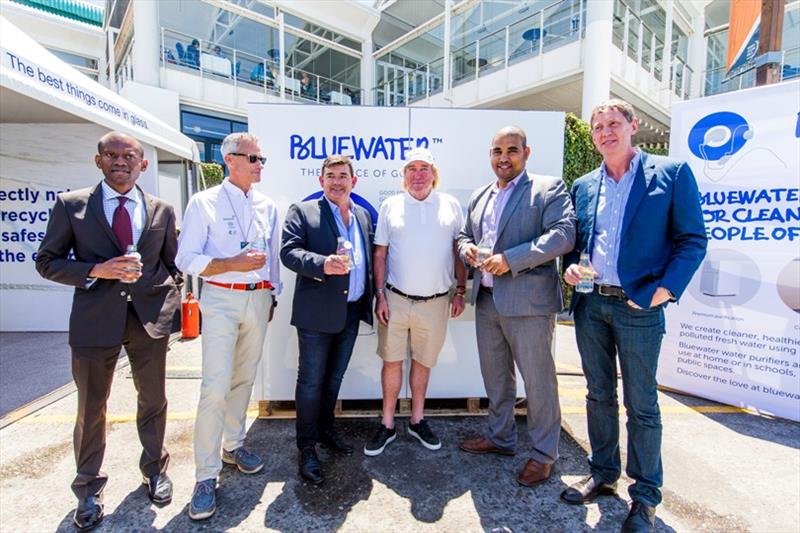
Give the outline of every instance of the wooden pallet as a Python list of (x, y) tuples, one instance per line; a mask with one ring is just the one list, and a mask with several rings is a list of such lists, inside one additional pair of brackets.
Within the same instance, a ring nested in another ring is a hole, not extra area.
[[(467, 398), (426, 399), (425, 416), (470, 416), (485, 415), (488, 408), (488, 398), (471, 397)], [(382, 402), (379, 398), (370, 400), (338, 400), (335, 409), (335, 416), (349, 418), (364, 418), (380, 416), (382, 411)], [(260, 400), (258, 404), (258, 418), (285, 419), (295, 419), (296, 407), (295, 402), (291, 400), (282, 401), (268, 400)], [(402, 417), (411, 415), (411, 399), (399, 399), (395, 414)], [(517, 415), (525, 415), (527, 411), (527, 405), (524, 399), (518, 399), (515, 411)]]

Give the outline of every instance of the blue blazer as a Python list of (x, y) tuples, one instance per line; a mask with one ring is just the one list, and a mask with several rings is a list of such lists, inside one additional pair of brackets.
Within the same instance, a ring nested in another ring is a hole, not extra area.
[[(324, 196), (319, 198), (291, 205), (287, 213), (284, 225), (280, 255), (282, 263), (297, 274), (291, 318), (291, 324), (299, 328), (329, 333), (340, 333), (344, 328), (347, 311), (347, 294), (349, 287), (349, 276), (341, 275), (329, 276), (324, 273), (324, 262), (327, 256), (336, 253), (338, 230), (333, 213)], [(373, 292), (372, 269), (372, 245), (374, 238), (372, 220), (367, 210), (355, 204), (353, 211), (363, 241), (367, 271), (365, 292), (360, 301), (362, 305), (361, 319), (371, 325), (373, 320), (372, 307)]]
[[(700, 203), (699, 190), (694, 176), (687, 163), (643, 152), (624, 213), (618, 261), (618, 273), (623, 289), (631, 300), (643, 308), (648, 308), (654, 293), (659, 286), (668, 289), (676, 299), (680, 298), (706, 254), (707, 238)], [(577, 217), (577, 237), (575, 249), (566, 259), (565, 266), (578, 262), (580, 253), (593, 251), (594, 245), (594, 233), (601, 173), (599, 168), (575, 180), (571, 194)], [(575, 291), (571, 305), (572, 311), (582, 296)]]

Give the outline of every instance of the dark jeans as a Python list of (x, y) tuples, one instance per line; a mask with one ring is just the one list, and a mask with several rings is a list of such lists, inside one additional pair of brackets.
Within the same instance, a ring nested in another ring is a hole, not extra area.
[(661, 501), (661, 487), (663, 480), (661, 453), (662, 424), (657, 400), (656, 375), (659, 352), (665, 329), (663, 306), (645, 310), (633, 309), (622, 299), (591, 293), (582, 296), (574, 312), (576, 337), (588, 388), (586, 400), (589, 438), (592, 452), (589, 462), (594, 478), (610, 483), (620, 478), (619, 422), (616, 380), (616, 359), (618, 355), (622, 375), (623, 399), (627, 417), (627, 459), (626, 474), (636, 481), (628, 490), (632, 500), (656, 507)]
[(358, 333), (361, 305), (356, 302), (348, 304), (346, 321), (343, 330), (338, 333), (325, 333), (309, 329), (297, 328), (299, 344), (299, 365), (295, 396), (296, 402), (296, 431), (297, 445), (299, 449), (314, 446), (319, 440), (319, 436), (332, 428), (334, 419), (334, 410), (343, 377), (348, 365)]

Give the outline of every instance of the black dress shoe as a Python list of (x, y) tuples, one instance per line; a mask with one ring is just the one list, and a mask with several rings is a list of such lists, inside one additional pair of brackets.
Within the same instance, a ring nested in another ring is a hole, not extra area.
[(300, 450), (299, 472), (302, 477), (315, 485), (321, 484), (324, 480), (321, 470), (320, 465), (315, 449), (312, 447), (308, 447)]
[(147, 486), (148, 496), (150, 500), (159, 505), (165, 505), (170, 503), (172, 499), (173, 487), (171, 480), (165, 473), (161, 473), (143, 479), (143, 484)]
[(560, 498), (563, 502), (573, 505), (578, 505), (590, 502), (600, 495), (611, 495), (616, 493), (616, 483), (609, 484), (597, 481), (590, 475), (567, 488), (561, 493)]
[(76, 528), (80, 531), (88, 531), (99, 525), (103, 518), (104, 514), (104, 508), (101, 495), (93, 495), (81, 500), (80, 500), (73, 516), (73, 522)]
[(346, 442), (339, 434), (332, 430), (329, 430), (321, 435), (320, 442), (322, 445), (331, 450), (337, 452), (347, 455), (352, 455), (354, 451), (353, 446)]
[(656, 514), (655, 507), (634, 501), (627, 517), (622, 526), (621, 533), (655, 533), (655, 518)]

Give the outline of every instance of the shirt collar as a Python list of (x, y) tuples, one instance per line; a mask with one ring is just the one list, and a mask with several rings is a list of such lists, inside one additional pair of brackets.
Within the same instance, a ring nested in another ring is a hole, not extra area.
[(427, 204), (432, 202), (435, 192), (433, 188), (426, 198), (422, 200), (415, 199), (407, 190), (405, 193), (406, 202), (407, 201), (413, 204)]
[(139, 195), (137, 187), (134, 185), (126, 194), (122, 194), (113, 189), (104, 179), (101, 183), (101, 186), (103, 194), (103, 198), (106, 200), (114, 199), (118, 197), (124, 197), (131, 201), (135, 203), (139, 203)]
[(230, 182), (229, 177), (225, 177), (222, 183), (222, 185), (226, 190), (229, 194), (238, 194), (240, 198), (248, 199), (252, 197), (252, 192), (253, 188), (251, 185), (250, 191), (246, 194), (238, 187)]
[[(524, 169), (519, 175), (509, 182), (503, 190), (509, 191), (513, 190), (513, 189), (520, 180), (521, 177), (525, 174), (526, 170)], [(493, 191), (499, 193), (501, 190), (498, 185), (498, 181), (496, 180), (493, 187)]]
[[(323, 194), (323, 196), (328, 203), (334, 214), (338, 214), (340, 213), (340, 209), (338, 205), (334, 203)], [(353, 202), (351, 198), (349, 201), (349, 206), (352, 213), (353, 210)]]
[[(627, 170), (623, 175), (620, 181), (623, 181), (629, 175), (633, 175), (638, 168), (639, 163), (641, 159), (641, 151), (639, 148), (635, 148), (635, 154), (631, 161)], [(604, 180), (610, 177), (607, 171), (605, 162), (602, 162), (600, 167), (601, 171), (601, 176)]]

